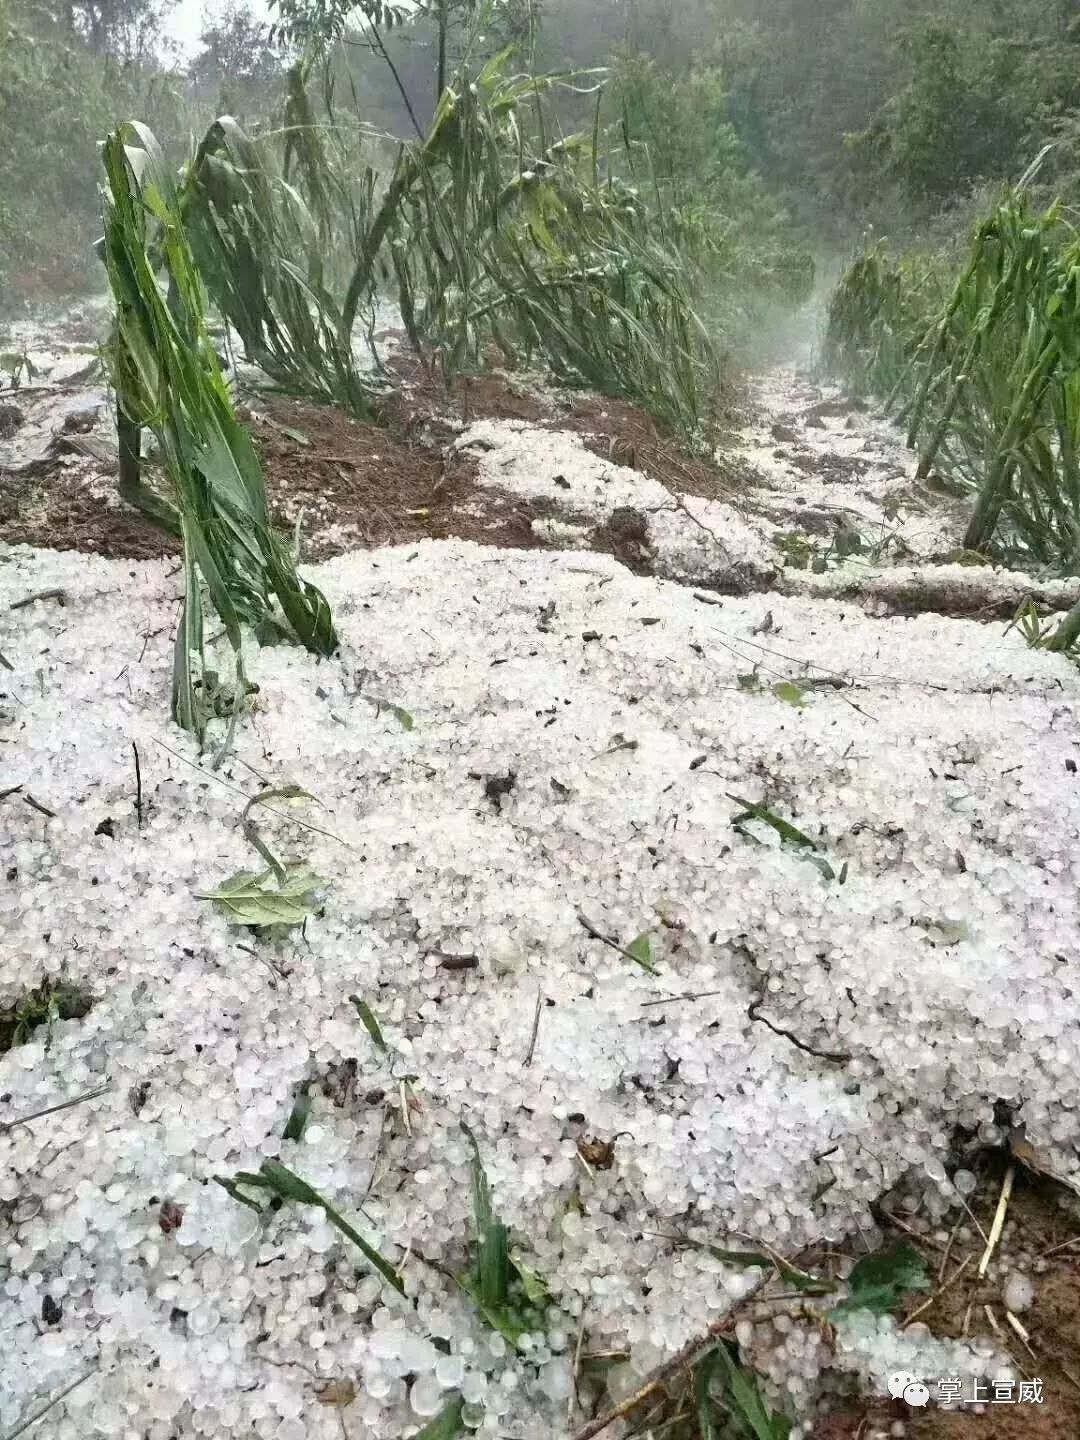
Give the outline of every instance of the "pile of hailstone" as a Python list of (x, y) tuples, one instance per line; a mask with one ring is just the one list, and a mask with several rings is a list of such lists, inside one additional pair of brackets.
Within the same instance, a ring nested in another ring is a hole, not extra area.
[[(812, 1242), (875, 1241), (871, 1202), (899, 1182), (934, 1215), (954, 1200), (945, 1166), (956, 1125), (995, 1140), (994, 1102), (1006, 1103), (1050, 1164), (1069, 1171), (1080, 1091), (1077, 958), (1080, 802), (1074, 715), (1080, 676), (998, 628), (936, 618), (877, 621), (838, 602), (772, 596), (706, 605), (675, 584), (637, 579), (601, 555), (504, 552), (451, 542), (340, 557), (312, 573), (333, 603), (344, 646), (326, 663), (288, 646), (249, 650), (255, 704), (218, 771), (165, 717), (181, 578), (165, 565), (13, 550), (0, 566), (3, 674), (0, 786), (3, 800), (0, 1007), (61, 976), (93, 994), (88, 1015), (44, 1027), (0, 1058), (1, 1428), (10, 1429), (43, 1397), (81, 1380), (48, 1414), (49, 1437), (325, 1437), (350, 1434), (408, 1438), (460, 1394), (471, 1433), (536, 1440), (572, 1433), (574, 1352), (629, 1351), (609, 1382), (616, 1395), (728, 1310), (776, 1402), (807, 1418), (828, 1368), (847, 1368), (875, 1389), (892, 1369), (930, 1372), (991, 1363), (871, 1321), (845, 1322), (833, 1355), (810, 1329), (757, 1321), (747, 1304), (757, 1277), (671, 1237), (797, 1253)], [(453, 1280), (470, 1258), (470, 1150), (462, 1121), (472, 1129), (513, 1247), (549, 1284), (551, 1308), (514, 1355)], [(303, 786), (319, 803), (284, 802), (253, 811), (264, 844), (317, 872), (323, 891), (302, 932), (261, 939), (202, 898), (240, 870), (260, 868), (239, 822), (246, 800), (264, 784)], [(402, 1274), (400, 1297), (315, 1207), (254, 1214), (212, 1180), (284, 1163), (335, 1206)], [(813, 852), (744, 815), (743, 800), (765, 805), (815, 843)], [(308, 1088), (313, 1108), (301, 1140), (282, 1138), (298, 1092)], [(582, 1163), (578, 1141), (611, 1144), (610, 1166)], [(9, 602), (57, 587), (67, 596), (10, 612)], [(387, 1046), (379, 1048), (350, 997), (370, 1005)], [(96, 1097), (23, 1125), (18, 1118), (100, 1090)], [(623, 953), (645, 935), (655, 974)], [(142, 815), (136, 815), (133, 743), (141, 759)]]

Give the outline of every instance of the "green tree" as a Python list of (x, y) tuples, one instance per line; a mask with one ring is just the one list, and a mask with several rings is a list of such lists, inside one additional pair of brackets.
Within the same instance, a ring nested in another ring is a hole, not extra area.
[(197, 99), (207, 98), (218, 113), (231, 113), (249, 125), (274, 113), (281, 101), (284, 70), (280, 49), (272, 45), (269, 26), (258, 18), (246, 0), (229, 0), (224, 8), (216, 12), (205, 11), (200, 40), (200, 50), (190, 64), (188, 73), (194, 84)]

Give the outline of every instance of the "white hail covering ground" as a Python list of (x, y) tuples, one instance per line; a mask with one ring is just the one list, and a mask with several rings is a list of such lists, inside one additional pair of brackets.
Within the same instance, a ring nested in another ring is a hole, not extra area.
[[(856, 411), (835, 387), (810, 382), (792, 365), (758, 380), (751, 391), (756, 421), (722, 446), (717, 458), (734, 475), (726, 500), (679, 494), (610, 457), (590, 452), (579, 435), (514, 420), (481, 420), (465, 429), (456, 446), (477, 458), (479, 485), (546, 503), (555, 513), (532, 524), (545, 543), (589, 549), (595, 527), (606, 525), (621, 512), (632, 511), (644, 519), (649, 562), (655, 573), (684, 582), (740, 588), (775, 580), (779, 588), (797, 592), (872, 587), (881, 571), (892, 577), (898, 555), (924, 561), (958, 549), (964, 529), (956, 507), (910, 479), (911, 457), (898, 430), (877, 416)], [(827, 573), (785, 568), (777, 539), (784, 534), (815, 538), (819, 554), (829, 552)], [(864, 550), (845, 561), (829, 550), (836, 527), (858, 531)], [(962, 593), (999, 591), (997, 582), (969, 571), (957, 584)]]
[(776, 556), (761, 528), (748, 522), (734, 505), (690, 496), (678, 497), (658, 481), (589, 451), (579, 435), (514, 421), (481, 420), (468, 428), (458, 441), (458, 447), (478, 457), (478, 484), (554, 505), (567, 519), (534, 521), (534, 528), (549, 542), (589, 547), (592, 529), (609, 522), (618, 510), (636, 510), (645, 520), (649, 544), (656, 554), (658, 570), (672, 579), (697, 582), (736, 582), (747, 573), (759, 575), (775, 566)]
[[(770, 596), (705, 605), (679, 585), (637, 578), (603, 555), (502, 552), (451, 541), (342, 557), (312, 572), (333, 603), (344, 647), (327, 663), (288, 647), (249, 650), (258, 703), (216, 778), (165, 715), (181, 578), (169, 566), (14, 549), (0, 563), (2, 750), (3, 813), (0, 1006), (52, 975), (88, 984), (96, 1005), (0, 1057), (1, 1427), (12, 1428), (39, 1397), (88, 1375), (41, 1423), (48, 1437), (339, 1437), (326, 1382), (353, 1382), (349, 1435), (408, 1437), (460, 1389), (478, 1434), (544, 1440), (567, 1433), (572, 1356), (583, 1317), (585, 1352), (631, 1347), (614, 1392), (741, 1301), (739, 1338), (787, 1404), (807, 1414), (824, 1366), (847, 1367), (879, 1390), (891, 1369), (944, 1373), (994, 1362), (885, 1325), (846, 1323), (833, 1358), (813, 1325), (769, 1326), (746, 1301), (754, 1275), (665, 1238), (679, 1231), (720, 1245), (762, 1241), (791, 1256), (809, 1242), (874, 1232), (868, 1206), (897, 1181), (942, 1214), (951, 1195), (943, 1164), (958, 1123), (994, 1140), (994, 1101), (1010, 1104), (1048, 1164), (1074, 1171), (1080, 1077), (1077, 955), (1080, 800), (1076, 670), (995, 627), (938, 618), (879, 621), (842, 602)], [(232, 927), (200, 895), (256, 861), (238, 821), (259, 777), (304, 785), (322, 804), (297, 811), (336, 839), (259, 812), (264, 839), (325, 877), (325, 904), (303, 933), (272, 944)], [(501, 1215), (556, 1302), (525, 1355), (511, 1357), (447, 1276), (463, 1266), (471, 1226), (465, 1120), (476, 1133)], [(211, 1181), (277, 1157), (339, 1206), (403, 1273), (409, 1298), (399, 1298), (316, 1211), (289, 1206), (262, 1222)], [(736, 830), (734, 795), (767, 804), (817, 842), (843, 885), (757, 822)], [(297, 1089), (313, 1078), (339, 1090), (340, 1107), (315, 1084), (312, 1120), (301, 1143), (281, 1138)], [(584, 931), (578, 913), (623, 944), (647, 932), (660, 973), (652, 976)], [(615, 1139), (613, 1167), (588, 1171), (576, 1157), (579, 1137)], [(771, 686), (813, 676), (847, 681), (788, 704)], [(379, 1016), (391, 1053), (381, 1055), (349, 1001), (355, 993)], [(106, 1094), (26, 1125), (13, 1121), (106, 1084)], [(143, 824), (134, 815), (133, 740), (142, 756)], [(399, 1108), (406, 1075), (419, 1102), (407, 1134)], [(68, 596), (10, 611), (9, 603), (53, 586)], [(513, 788), (489, 799), (482, 779), (511, 773)], [(475, 970), (443, 969), (445, 956), (476, 956)], [(46, 1294), (63, 1308), (59, 1324), (41, 1322)], [(182, 1225), (161, 1224), (163, 1200), (183, 1209)]]

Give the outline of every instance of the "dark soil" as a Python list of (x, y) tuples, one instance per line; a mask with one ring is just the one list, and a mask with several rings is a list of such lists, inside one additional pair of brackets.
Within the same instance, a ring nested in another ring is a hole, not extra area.
[[(394, 360), (390, 377), (395, 386), (375, 420), (359, 420), (336, 408), (280, 396), (256, 395), (239, 413), (249, 426), (265, 470), (274, 521), (291, 532), (299, 517), (303, 558), (316, 561), (349, 549), (455, 537), (508, 548), (544, 548), (532, 522), (554, 514), (571, 523), (576, 517), (545, 503), (476, 486), (476, 460), (452, 449), (463, 426), (478, 418), (505, 419), (574, 431), (594, 453), (641, 470), (679, 493), (716, 497), (730, 494), (734, 480), (708, 459), (691, 456), (659, 431), (644, 410), (623, 401), (574, 392), (535, 394), (524, 379), (496, 370), (449, 385), (408, 353)], [(27, 474), (0, 473), (0, 541), (142, 559), (177, 553), (179, 543), (110, 493), (102, 499), (102, 467), (58, 457)], [(621, 515), (595, 534), (594, 549), (611, 552), (640, 574), (652, 571), (642, 521)], [(146, 480), (155, 485), (155, 466), (146, 464)]]
[(135, 559), (150, 559), (179, 552), (179, 543), (140, 514), (119, 502), (107, 503), (88, 489), (86, 468), (56, 463), (45, 471), (22, 475), (0, 474), (0, 541)]
[[(936, 1288), (972, 1255), (963, 1271), (917, 1319), (939, 1337), (985, 1336), (1010, 1353), (1017, 1376), (1043, 1381), (1044, 1404), (989, 1404), (983, 1414), (930, 1407), (923, 1411), (913, 1410), (902, 1401), (883, 1400), (863, 1407), (848, 1405), (818, 1422), (812, 1440), (861, 1440), (870, 1430), (887, 1430), (893, 1421), (904, 1420), (906, 1440), (1076, 1440), (1080, 1433), (1080, 1224), (1060, 1202), (1067, 1192), (1028, 1171), (1020, 1169), (1009, 1205), (1001, 1255), (1007, 1264), (1008, 1251), (1020, 1248), (1048, 1258), (1048, 1272), (1034, 1276), (1035, 1304), (1019, 1318), (1029, 1336), (1030, 1353), (1006, 1323), (1000, 1281), (979, 1280), (977, 1272), (984, 1242), (977, 1234), (973, 1244), (952, 1247), (947, 1254), (900, 1233), (923, 1251)], [(991, 1164), (971, 1208), (988, 1233), (1000, 1191), (1002, 1164)], [(986, 1315), (989, 1305), (1001, 1333), (995, 1334)]]
[[(351, 549), (455, 537), (508, 548), (543, 548), (543, 543), (532, 530), (532, 521), (556, 513), (553, 505), (476, 486), (476, 460), (434, 442), (431, 416), (422, 409), (409, 407), (400, 396), (394, 396), (381, 424), (360, 421), (336, 409), (277, 397), (246, 417), (264, 466), (271, 506), (278, 523), (291, 529), (300, 513), (303, 556), (320, 559)], [(307, 444), (282, 429), (304, 436)]]

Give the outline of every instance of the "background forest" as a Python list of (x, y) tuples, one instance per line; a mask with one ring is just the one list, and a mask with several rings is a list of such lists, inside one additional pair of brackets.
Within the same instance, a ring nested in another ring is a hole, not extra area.
[[(407, 13), (376, 5), (377, 30), (334, 0), (285, 0), (265, 18), (236, 0), (205, 14), (196, 53), (183, 55), (168, 39), (168, 12), (152, 0), (0, 0), (0, 237), (0, 304), (11, 311), (34, 299), (76, 293), (101, 276), (91, 248), (100, 228), (98, 144), (121, 117), (144, 119), (179, 165), (216, 114), (230, 113), (252, 133), (279, 125), (288, 65), (318, 41), (323, 93), (334, 96), (334, 116), (402, 140), (428, 129), (442, 76), (456, 67), (468, 35), (490, 55), (512, 42), (533, 72), (608, 67), (604, 120), (650, 152), (650, 165), (686, 217), (709, 217), (711, 244), (722, 234), (722, 254), (713, 268), (716, 290), (744, 291), (746, 277), (805, 289), (809, 253), (827, 270), (871, 227), (908, 246), (917, 239), (941, 246), (963, 236), (1002, 181), (1014, 180), (1047, 141), (1059, 142), (1039, 176), (1041, 185), (1058, 190), (1080, 165), (1080, 9), (1075, 0), (911, 0), (701, 0), (507, 0), (492, 6), (478, 43), (475, 39), (476, 0), (434, 0)], [(592, 96), (564, 93), (558, 103), (567, 130), (591, 125)]]

